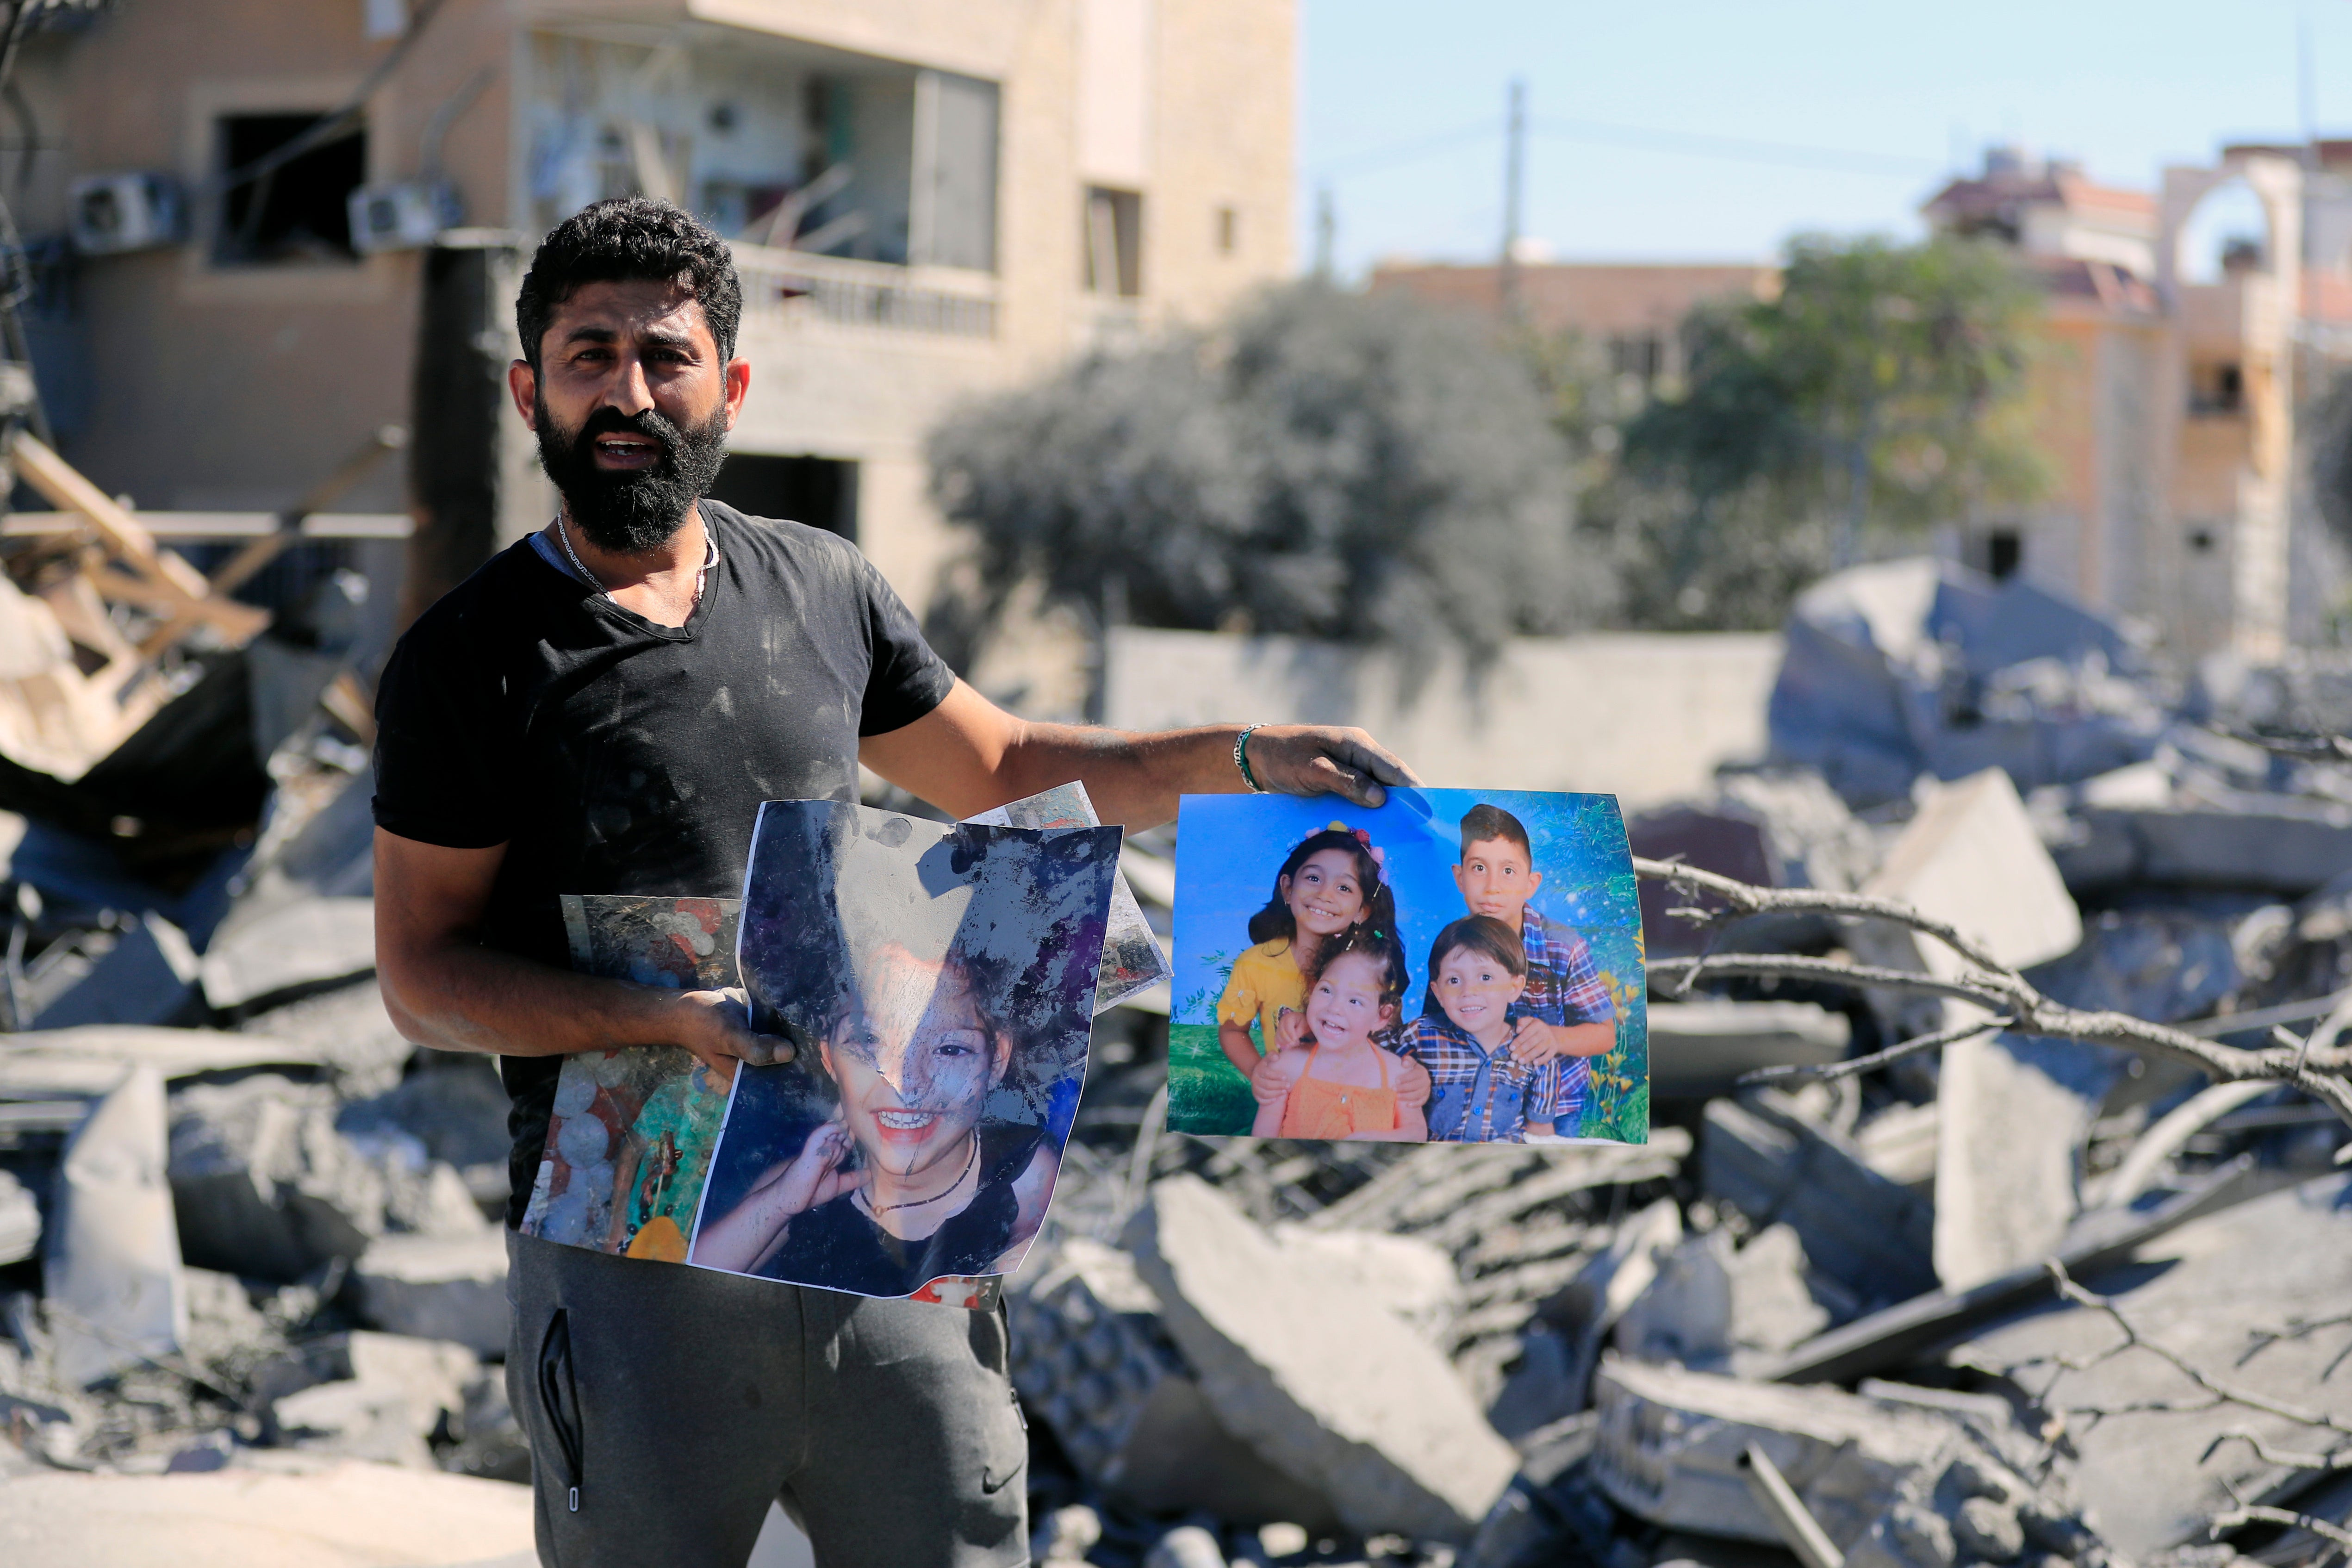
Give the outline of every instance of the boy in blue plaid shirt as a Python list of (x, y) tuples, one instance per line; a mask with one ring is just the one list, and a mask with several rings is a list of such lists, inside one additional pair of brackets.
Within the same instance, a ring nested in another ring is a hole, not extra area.
[(1543, 882), (1543, 874), (1533, 867), (1530, 837), (1517, 816), (1493, 805), (1475, 805), (1460, 821), (1461, 858), (1453, 874), (1469, 913), (1498, 921), (1519, 937), (1527, 966), (1525, 990), (1515, 1007), (1510, 1057), (1531, 1067), (1559, 1062), (1563, 1075), (1572, 1079), (1576, 1105), (1560, 1107), (1571, 1133), (1589, 1078), (1589, 1058), (1604, 1054), (1616, 1045), (1616, 1008), (1585, 942), (1573, 931), (1548, 921), (1528, 905)]
[(1405, 1031), (1404, 1050), (1429, 1072), (1433, 1088), (1425, 1115), (1432, 1142), (1524, 1142), (1529, 1132), (1549, 1136), (1563, 1119), (1574, 1131), (1590, 1067), (1580, 1058), (1535, 1063), (1517, 1058), (1513, 1048), (1514, 1028), (1525, 1019), (1517, 1011), (1528, 988), (1529, 973), (1520, 936), (1496, 919), (1472, 914), (1447, 925), (1430, 951), (1428, 991), (1421, 1015)]

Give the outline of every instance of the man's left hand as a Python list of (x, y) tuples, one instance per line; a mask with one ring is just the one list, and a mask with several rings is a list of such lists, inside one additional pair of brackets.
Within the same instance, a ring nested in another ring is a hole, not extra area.
[(1250, 731), (1244, 752), (1256, 782), (1268, 792), (1304, 795), (1333, 794), (1367, 807), (1379, 807), (1385, 800), (1387, 785), (1417, 785), (1421, 782), (1408, 766), (1360, 729), (1307, 725), (1265, 725)]

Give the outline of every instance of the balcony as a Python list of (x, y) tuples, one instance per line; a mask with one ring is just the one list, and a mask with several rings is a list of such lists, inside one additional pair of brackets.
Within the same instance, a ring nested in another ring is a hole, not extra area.
[(739, 242), (732, 247), (743, 289), (746, 324), (789, 331), (814, 325), (830, 329), (992, 341), (998, 334), (998, 279), (988, 273), (943, 267), (901, 266), (837, 258)]

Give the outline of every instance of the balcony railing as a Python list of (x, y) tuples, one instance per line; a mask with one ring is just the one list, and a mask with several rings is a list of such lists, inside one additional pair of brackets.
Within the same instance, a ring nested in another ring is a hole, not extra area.
[[(998, 287), (993, 276), (951, 268), (900, 266), (847, 259), (737, 242), (733, 247), (748, 313), (779, 319), (787, 325), (798, 318), (838, 326), (969, 339), (993, 339), (997, 331)], [(787, 294), (787, 289), (804, 290), (803, 298)]]

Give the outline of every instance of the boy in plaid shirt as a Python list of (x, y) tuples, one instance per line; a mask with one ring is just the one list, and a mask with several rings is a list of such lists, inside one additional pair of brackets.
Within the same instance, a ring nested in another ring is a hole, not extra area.
[[(1514, 1059), (1534, 1066), (1561, 1062), (1563, 1074), (1573, 1075), (1574, 1099), (1580, 1107), (1591, 1058), (1607, 1053), (1616, 1043), (1616, 1007), (1583, 940), (1569, 928), (1549, 921), (1528, 906), (1544, 879), (1533, 866), (1530, 839), (1519, 819), (1499, 807), (1481, 803), (1461, 819), (1461, 859), (1453, 872), (1470, 914), (1496, 919), (1519, 936), (1527, 964), (1526, 989), (1513, 1011), (1516, 1022), (1508, 1051)], [(1572, 1131), (1574, 1107), (1562, 1106)]]
[(1429, 988), (1421, 1016), (1406, 1030), (1403, 1048), (1431, 1074), (1432, 1091), (1426, 1113), (1430, 1142), (1524, 1142), (1529, 1131), (1549, 1136), (1564, 1118), (1573, 1132), (1590, 1068), (1584, 1059), (1565, 1058), (1538, 1064), (1520, 1059), (1513, 1050), (1514, 1028), (1524, 1017), (1516, 1012), (1528, 986), (1528, 970), (1520, 937), (1499, 920), (1474, 914), (1454, 921), (1440, 933), (1429, 954)]

